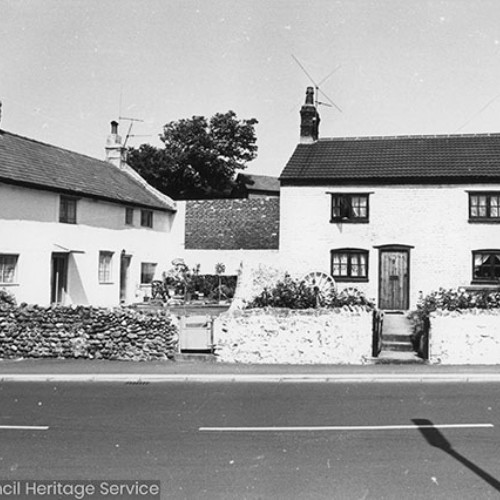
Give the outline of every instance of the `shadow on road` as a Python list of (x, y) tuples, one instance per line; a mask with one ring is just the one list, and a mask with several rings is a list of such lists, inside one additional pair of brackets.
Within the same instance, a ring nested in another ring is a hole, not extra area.
[(418, 428), (429, 445), (440, 449), (449, 455), (454, 458), (480, 477), (494, 488), (495, 490), (500, 491), (500, 482), (495, 478), (452, 448), (452, 445), (434, 425), (430, 420), (424, 419), (411, 419)]

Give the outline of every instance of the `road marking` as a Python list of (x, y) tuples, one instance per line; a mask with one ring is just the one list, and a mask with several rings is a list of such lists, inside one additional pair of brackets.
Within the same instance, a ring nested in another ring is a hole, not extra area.
[(378, 430), (392, 430), (423, 429), (428, 428), (432, 429), (467, 428), (492, 428), (495, 426), (490, 423), (482, 423), (478, 424), (448, 424), (426, 425), (391, 425), (369, 426), (301, 426), (279, 427), (200, 427), (199, 432), (279, 432), (290, 431), (294, 432), (309, 431), (347, 431)]
[(0, 425), (0, 430), (37, 430), (44, 431), (49, 429), (49, 426), (37, 426), (9, 425)]

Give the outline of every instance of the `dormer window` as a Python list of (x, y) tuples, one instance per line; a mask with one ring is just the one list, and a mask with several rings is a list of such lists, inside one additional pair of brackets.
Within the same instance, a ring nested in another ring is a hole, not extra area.
[(61, 196), (60, 201), (59, 222), (72, 224), (76, 224), (77, 218), (77, 199), (71, 197)]
[(141, 210), (141, 226), (144, 227), (152, 228), (153, 226), (153, 211), (151, 210)]
[(134, 209), (130, 207), (126, 207), (125, 210), (125, 223), (126, 225), (130, 225), (132, 226), (134, 222)]
[(472, 222), (500, 222), (500, 192), (469, 192), (469, 220)]
[(331, 197), (331, 222), (368, 222), (369, 218), (369, 194), (347, 193), (330, 193)]

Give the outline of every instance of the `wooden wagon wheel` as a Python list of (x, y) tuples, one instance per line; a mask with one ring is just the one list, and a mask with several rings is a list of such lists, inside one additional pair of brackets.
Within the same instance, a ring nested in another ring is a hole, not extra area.
[(320, 298), (329, 296), (335, 289), (335, 282), (333, 278), (329, 275), (323, 272), (315, 271), (317, 272), (311, 272), (304, 276), (303, 280), (306, 285), (313, 290), (316, 295), (316, 301), (318, 307), (320, 300)]

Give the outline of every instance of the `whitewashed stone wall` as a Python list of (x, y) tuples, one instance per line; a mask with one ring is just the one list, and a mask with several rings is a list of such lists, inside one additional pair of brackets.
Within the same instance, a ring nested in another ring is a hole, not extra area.
[(218, 359), (223, 362), (281, 364), (364, 364), (371, 357), (372, 341), (372, 312), (360, 307), (344, 308), (335, 310), (312, 310), (300, 311), (284, 309), (258, 309), (227, 312), (214, 320), (214, 338)]
[[(337, 248), (360, 248), (368, 251), (368, 281), (364, 283), (345, 283), (345, 286), (356, 286), (369, 297), (379, 297), (379, 245), (408, 245), (413, 247), (410, 252), (410, 309), (415, 308), (420, 291), (426, 294), (441, 287), (454, 288), (470, 284), (472, 276), (472, 250), (497, 248), (500, 237), (500, 225), (468, 223), (468, 193), (471, 185), (402, 185), (378, 186), (352, 186), (282, 187), (280, 193), (280, 264), (285, 268), (305, 273), (313, 271), (331, 272), (330, 251)], [(330, 223), (331, 191), (344, 192), (369, 193), (369, 224)], [(499, 185), (484, 185), (476, 184), (474, 190), (499, 190)]]
[(456, 312), (438, 311), (431, 314), (430, 318), (429, 351), (429, 362), (435, 364), (500, 364), (500, 310), (469, 310)]

